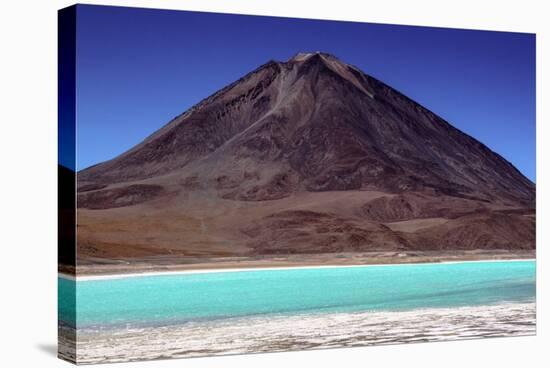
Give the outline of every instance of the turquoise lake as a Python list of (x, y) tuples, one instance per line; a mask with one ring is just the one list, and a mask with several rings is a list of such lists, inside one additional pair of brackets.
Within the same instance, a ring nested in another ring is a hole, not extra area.
[(535, 261), (474, 262), (379, 266), (268, 270), (140, 276), (110, 279), (73, 281), (59, 276), (58, 287), (59, 319), (68, 324), (79, 328), (93, 328), (126, 325), (160, 325), (203, 320), (257, 315), (315, 313), (382, 311), (398, 311), (422, 308), (439, 308), (487, 305), (509, 302), (533, 301), (535, 297)]

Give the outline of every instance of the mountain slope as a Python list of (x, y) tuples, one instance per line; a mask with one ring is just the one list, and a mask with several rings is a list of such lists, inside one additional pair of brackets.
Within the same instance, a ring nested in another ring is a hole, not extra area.
[[(199, 103), (124, 154), (78, 173), (78, 205), (81, 209), (84, 231), (81, 243), (106, 254), (129, 246), (123, 255), (128, 256), (137, 248), (153, 253), (174, 252), (181, 254), (252, 254), (259, 253), (327, 252), (381, 248), (387, 249), (492, 248), (534, 248), (534, 214), (535, 186), (507, 161), (482, 144), (392, 88), (327, 53), (300, 53), (286, 62), (271, 61)], [(131, 242), (120, 235), (135, 219), (135, 211), (170, 229), (159, 238), (155, 231), (134, 230)], [(442, 219), (413, 231), (401, 231), (409, 225), (391, 226), (387, 223), (429, 218)], [(221, 219), (215, 220), (204, 211), (205, 207), (243, 218), (228, 229)], [(87, 219), (109, 218), (115, 213), (120, 216), (118, 227), (103, 231)], [(330, 205), (331, 197), (354, 192), (353, 201)], [(178, 228), (177, 221), (166, 217), (167, 213), (188, 215)], [(197, 244), (180, 244), (182, 233)], [(518, 231), (501, 231), (509, 223)], [(201, 224), (199, 231), (188, 225), (194, 221)], [(315, 192), (317, 204), (308, 202)]]

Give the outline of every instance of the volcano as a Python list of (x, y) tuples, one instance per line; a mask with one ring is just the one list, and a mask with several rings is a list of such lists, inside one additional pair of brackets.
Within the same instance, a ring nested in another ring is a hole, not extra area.
[(84, 262), (99, 262), (109, 260), (133, 260), (158, 257), (169, 260), (234, 257), (249, 257), (389, 251), (526, 250), (535, 249), (535, 185), (505, 159), (481, 143), (391, 87), (325, 52), (299, 53), (286, 62), (270, 61), (198, 103), (128, 151), (113, 159), (77, 173), (78, 239), (78, 260)]

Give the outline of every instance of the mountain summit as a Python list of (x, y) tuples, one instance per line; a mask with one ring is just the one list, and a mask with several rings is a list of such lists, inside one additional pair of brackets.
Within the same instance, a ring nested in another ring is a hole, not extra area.
[[(82, 256), (149, 254), (211, 255), (239, 255), (352, 251), (380, 249), (443, 249), (534, 248), (535, 230), (535, 185), (502, 157), (433, 113), (389, 86), (331, 55), (323, 52), (298, 53), (286, 62), (270, 61), (200, 102), (122, 155), (78, 173), (78, 204), (83, 221), (79, 241), (83, 248)], [(97, 222), (101, 215), (113, 220), (112, 226), (106, 227)], [(161, 226), (163, 230), (150, 228), (151, 223)], [(129, 240), (120, 234), (130, 231)]]

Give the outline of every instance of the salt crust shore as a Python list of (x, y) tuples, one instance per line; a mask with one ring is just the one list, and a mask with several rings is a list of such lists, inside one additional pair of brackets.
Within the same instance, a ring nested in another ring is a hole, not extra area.
[(442, 264), (476, 263), (497, 262), (508, 262), (535, 261), (535, 258), (522, 258), (518, 259), (500, 259), (478, 260), (448, 261), (413, 263), (392, 263), (370, 264), (348, 265), (330, 265), (308, 266), (291, 266), (269, 267), (226, 268), (208, 269), (177, 270), (163, 271), (149, 271), (133, 273), (110, 274), (75, 276), (63, 273), (58, 273), (59, 277), (75, 281), (105, 280), (138, 277), (154, 276), (173, 275), (196, 274), (236, 272), (264, 271), (273, 270), (315, 269), (347, 268), (370, 267), (399, 266), (412, 266), (419, 265)]
[[(391, 312), (325, 313), (313, 314), (257, 316), (185, 323), (177, 325), (154, 327), (128, 327), (120, 329), (93, 330), (79, 329), (77, 346), (78, 364), (99, 363), (186, 357), (315, 349), (454, 340), (489, 337), (523, 336), (536, 334), (536, 307), (534, 301), (522, 303), (504, 303), (496, 305), (452, 308), (441, 308)], [(74, 357), (74, 347), (60, 345), (60, 356), (71, 360), (70, 354)]]

